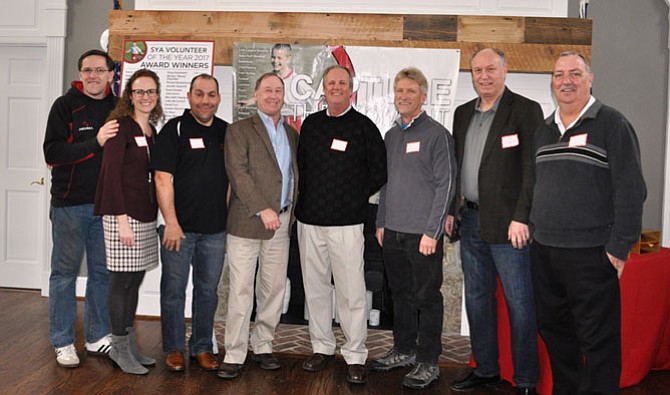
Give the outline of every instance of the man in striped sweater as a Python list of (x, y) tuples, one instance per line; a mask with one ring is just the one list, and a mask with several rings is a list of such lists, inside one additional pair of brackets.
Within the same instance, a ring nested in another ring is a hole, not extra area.
[(555, 65), (551, 86), (559, 108), (538, 129), (535, 134), (536, 162), (536, 180), (530, 219), (534, 240), (531, 246), (531, 260), (539, 330), (546, 344), (552, 366), (554, 394), (617, 394), (621, 369), (621, 313), (619, 280), (631, 247), (639, 237), (643, 204), (647, 193), (642, 174), (638, 141), (633, 128), (622, 114), (591, 96), (593, 76), (587, 59), (576, 52), (567, 52), (560, 55)]

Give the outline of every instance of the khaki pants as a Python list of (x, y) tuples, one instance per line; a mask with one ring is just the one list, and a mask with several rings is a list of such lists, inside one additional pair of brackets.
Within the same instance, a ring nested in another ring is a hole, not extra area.
[(340, 318), (340, 324), (346, 339), (345, 343), (341, 346), (341, 353), (347, 364), (365, 364), (368, 352), (365, 345), (367, 334), (367, 314), (363, 251), (364, 249), (363, 224), (347, 226), (315, 226), (298, 222), (298, 239), (300, 250), (301, 264), (305, 293), (305, 299), (309, 312), (309, 329), (313, 352), (331, 355), (335, 353), (336, 343), (332, 328), (332, 295), (331, 274), (334, 280), (338, 314)]
[[(228, 234), (226, 258), (230, 269), (230, 281), (228, 301), (228, 310), (225, 328), (225, 346), (226, 352), (224, 362), (229, 363), (244, 364), (248, 348), (250, 318), (253, 306), (254, 288), (254, 275), (255, 277), (255, 292), (257, 303), (255, 321), (250, 340), (253, 352), (257, 354), (272, 353), (272, 343), (280, 318), (283, 304), (286, 282), (290, 239), (289, 234), (290, 210), (280, 215), (282, 225), (275, 233), (274, 237), (268, 240), (242, 238)], [(256, 276), (257, 263), (258, 271)]]

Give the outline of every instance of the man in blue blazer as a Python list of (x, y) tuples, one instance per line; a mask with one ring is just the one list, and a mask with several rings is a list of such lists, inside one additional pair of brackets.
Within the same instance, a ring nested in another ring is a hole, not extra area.
[[(498, 357), (496, 303), (496, 276), (500, 277), (508, 306), (512, 340), (514, 376), (518, 394), (534, 394), (538, 374), (537, 335), (528, 243), (530, 239), (528, 224), (534, 181), (533, 132), (543, 120), (542, 108), (535, 102), (512, 92), (504, 85), (507, 72), (506, 58), (502, 50), (487, 48), (475, 53), (471, 59), (472, 84), (479, 97), (456, 108), (453, 126), (457, 160), (459, 166), (457, 199), (451, 214), (461, 214), (461, 258), (464, 275), (465, 301), (476, 368), (464, 379), (451, 383), (452, 390), (465, 391), (478, 387), (497, 385), (501, 379)], [(446, 233), (452, 234), (454, 215), (447, 218)]]

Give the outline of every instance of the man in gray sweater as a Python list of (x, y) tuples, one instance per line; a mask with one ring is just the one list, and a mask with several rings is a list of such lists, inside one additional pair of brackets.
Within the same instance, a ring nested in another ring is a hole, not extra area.
[(393, 296), (394, 312), (394, 346), (386, 355), (372, 363), (371, 368), (381, 371), (414, 364), (414, 368), (403, 378), (403, 385), (410, 388), (424, 389), (439, 377), (438, 359), (441, 352), (441, 336), (443, 317), (443, 303), (441, 295), (444, 221), (455, 191), (456, 169), (453, 138), (444, 127), (425, 113), (422, 108), (427, 96), (427, 80), (421, 71), (415, 68), (405, 68), (397, 74), (394, 81), (395, 105), (400, 116), (385, 136), (388, 181), (381, 191), (376, 236), (383, 249), (384, 262)]

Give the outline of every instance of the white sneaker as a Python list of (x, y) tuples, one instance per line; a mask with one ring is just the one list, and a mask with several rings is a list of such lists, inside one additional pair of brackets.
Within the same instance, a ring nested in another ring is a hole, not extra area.
[(67, 368), (74, 368), (79, 367), (80, 361), (77, 355), (76, 350), (73, 344), (59, 348), (55, 348), (57, 362), (59, 366)]
[(107, 356), (112, 347), (111, 344), (111, 334), (107, 334), (97, 341), (92, 343), (85, 342), (85, 348), (88, 354), (89, 353), (94, 355)]

